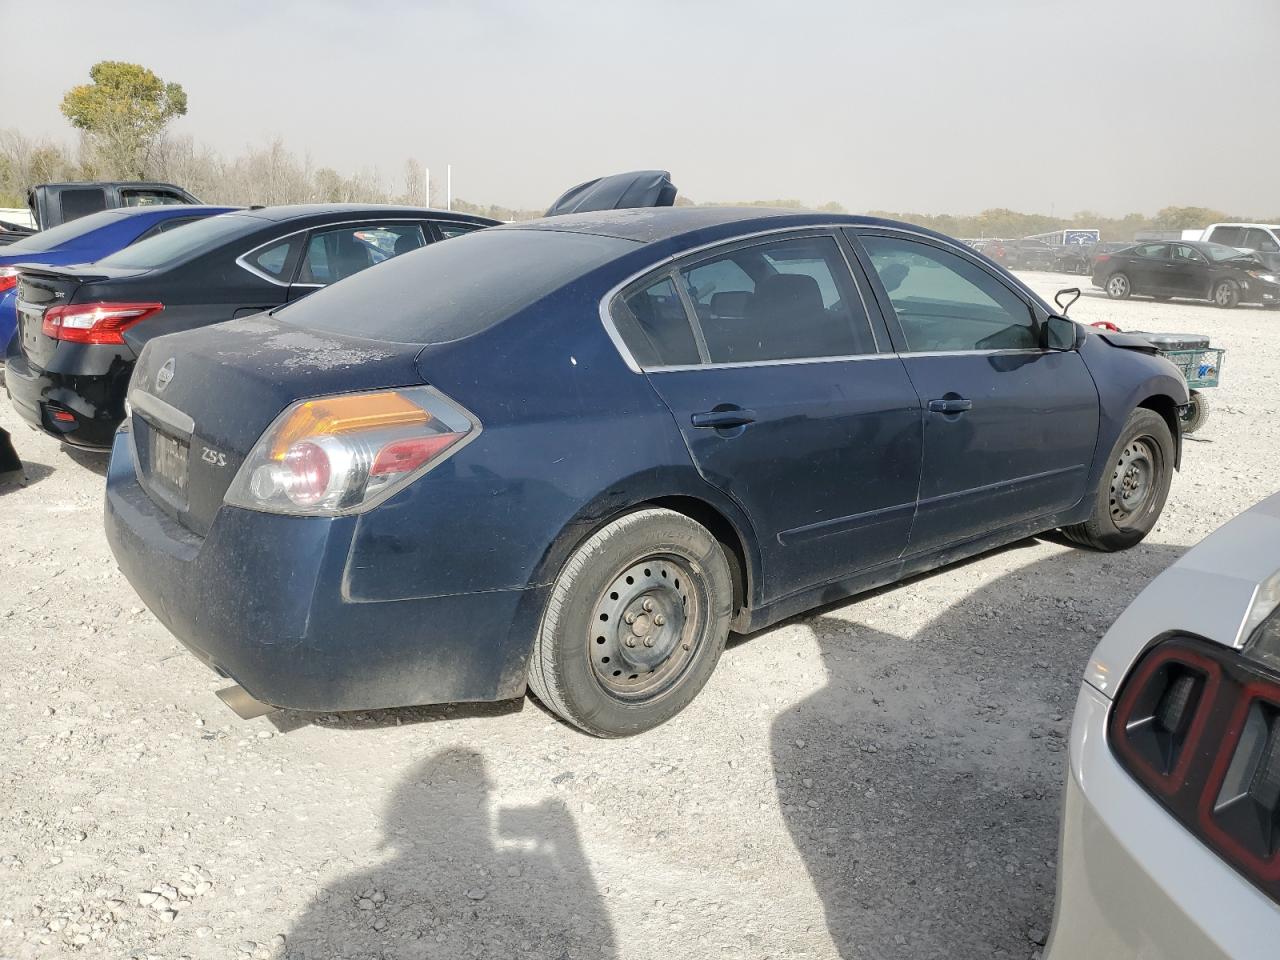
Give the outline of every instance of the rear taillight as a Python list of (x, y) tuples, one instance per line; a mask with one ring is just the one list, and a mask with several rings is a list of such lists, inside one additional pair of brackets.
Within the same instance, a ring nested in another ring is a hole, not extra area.
[(165, 307), (160, 303), (122, 303), (97, 302), (91, 303), (55, 306), (47, 308), (43, 316), (42, 333), (56, 340), (90, 344), (124, 344), (123, 333), (130, 327), (161, 312)]
[(1094, 257), (1093, 263), (1096, 265), (1109, 261), (1112, 258), (1107, 254), (1099, 254)]
[(3, 293), (16, 287), (19, 279), (18, 271), (14, 268), (5, 266), (0, 266), (0, 293)]
[(1274, 670), (1270, 635), (1280, 631), (1274, 617), (1261, 624), (1242, 651), (1186, 636), (1176, 636), (1151, 648), (1121, 687), (1109, 724), (1109, 740), (1121, 764), (1188, 829), (1268, 895), (1280, 903), (1280, 673)]
[(266, 431), (245, 460), (225, 496), (226, 504), (267, 512), (330, 516), (360, 511), (378, 504), (457, 451), (479, 433), (480, 424), (473, 416), (432, 387), (414, 387), (300, 401), (287, 408)]

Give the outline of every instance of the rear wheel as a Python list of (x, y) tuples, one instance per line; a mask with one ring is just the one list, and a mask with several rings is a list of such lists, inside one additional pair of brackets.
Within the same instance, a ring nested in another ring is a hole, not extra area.
[(637, 511), (613, 521), (589, 538), (570, 558), (554, 584), (534, 648), (529, 673), (529, 688), (545, 706), (572, 724), (598, 737), (618, 737), (639, 733), (665, 722), (690, 703), (711, 676), (727, 638), (732, 611), (732, 579), (722, 546), (704, 527), (680, 513), (657, 508)]
[(1126, 274), (1118, 272), (1113, 274), (1107, 279), (1105, 287), (1106, 292), (1109, 298), (1114, 299), (1127, 299), (1130, 295), (1132, 291), (1130, 281)]
[(1237, 307), (1240, 298), (1238, 285), (1231, 279), (1222, 279), (1215, 284), (1212, 291), (1212, 299), (1216, 307), (1227, 309)]
[(1189, 403), (1179, 414), (1180, 423), (1183, 434), (1190, 434), (1202, 428), (1209, 418), (1210, 412), (1210, 404), (1208, 398), (1198, 391), (1192, 390), (1190, 394)]
[(1158, 520), (1168, 495), (1175, 452), (1172, 434), (1163, 417), (1148, 408), (1137, 408), (1130, 416), (1111, 453), (1109, 471), (1104, 473), (1097, 492), (1092, 517), (1083, 523), (1063, 528), (1064, 534), (1076, 543), (1105, 551), (1127, 549), (1142, 541)]

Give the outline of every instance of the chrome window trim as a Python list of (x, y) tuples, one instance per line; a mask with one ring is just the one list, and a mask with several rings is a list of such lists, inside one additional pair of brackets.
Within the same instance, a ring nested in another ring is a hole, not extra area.
[[(667, 372), (697, 369), (710, 369), (804, 363), (831, 362), (853, 359), (896, 358), (898, 354), (881, 352), (837, 357), (822, 357), (706, 364), (641, 367), (618, 331), (611, 315), (611, 307), (614, 300), (625, 288), (652, 273), (657, 277), (660, 270), (699, 253), (756, 239), (788, 233), (815, 233), (826, 235), (825, 231), (838, 230), (852, 225), (839, 223), (797, 225), (780, 227), (713, 241), (667, 256), (632, 274), (605, 293), (599, 304), (599, 314), (605, 330), (626, 365), (633, 373), (642, 375), (647, 372)], [(873, 340), (879, 350), (878, 338), (863, 294), (844, 249), (837, 238), (833, 236), (834, 241), (850, 272), (850, 277), (862, 303)], [(680, 285), (676, 283), (678, 295)]]
[(691, 371), (695, 370), (764, 367), (773, 366), (880, 360), (900, 360), (899, 355), (892, 353), (875, 353), (808, 358), (789, 358), (766, 360), (656, 366), (646, 368), (645, 373), (665, 373)]
[[(313, 225), (299, 229), (264, 242), (237, 257), (235, 263), (250, 273), (275, 285), (287, 288), (291, 286), (307, 286), (322, 287), (326, 284), (292, 284), (271, 276), (247, 262), (247, 258), (264, 249), (278, 244), (314, 230), (333, 228), (375, 222), (366, 217), (351, 220)], [(411, 223), (417, 225), (422, 229), (425, 241), (424, 246), (428, 246), (434, 241), (426, 239), (427, 232), (426, 225), (440, 222), (433, 218), (419, 219), (408, 217), (400, 217), (385, 221), (389, 223)], [(446, 222), (464, 222), (462, 221), (442, 221)]]

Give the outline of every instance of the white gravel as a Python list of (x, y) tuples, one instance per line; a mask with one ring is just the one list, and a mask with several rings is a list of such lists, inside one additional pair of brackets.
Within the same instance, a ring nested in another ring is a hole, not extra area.
[[(1135, 593), (1191, 543), (1276, 487), (1280, 448), (1280, 380), (1274, 358), (1280, 313), (1145, 301), (1113, 303), (1094, 293), (1071, 310), (1080, 320), (1112, 319), (1124, 327), (1207, 333), (1230, 352), (1203, 442), (1190, 442), (1163, 518), (1146, 545), (1122, 555), (1095, 554), (1036, 539), (734, 642), (705, 692), (683, 716), (649, 735), (619, 743), (589, 740), (530, 704), (423, 708), (355, 715), (236, 720), (211, 694), (221, 684), (149, 616), (115, 568), (100, 531), (102, 461), (69, 453), (22, 427), (5, 402), (0, 413), (29, 466), (29, 486), (0, 488), (0, 958), (72, 956), (182, 958), (689, 958), (1031, 958), (1050, 923), (1065, 736), (1082, 667), (1098, 636)], [(1081, 279), (1027, 274), (1042, 293)]]

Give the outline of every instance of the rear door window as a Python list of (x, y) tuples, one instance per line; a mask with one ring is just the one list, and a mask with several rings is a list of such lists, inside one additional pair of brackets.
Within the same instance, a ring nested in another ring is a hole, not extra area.
[(365, 224), (315, 230), (307, 238), (306, 249), (297, 283), (312, 285), (326, 285), (356, 274), (376, 264), (425, 246), (427, 241), (422, 224)]
[(1176, 244), (1172, 246), (1173, 259), (1181, 263), (1191, 262), (1196, 263), (1204, 263), (1205, 259), (1201, 253), (1193, 247), (1183, 244)]
[(1134, 251), (1134, 255), (1149, 259), (1167, 259), (1169, 255), (1169, 245), (1164, 243), (1154, 243), (1137, 246)]
[(60, 191), (60, 203), (63, 221), (71, 220), (105, 210), (106, 206), (105, 190), (101, 188), (73, 188)]
[(926, 243), (895, 236), (864, 235), (859, 237), (889, 298), (905, 338), (908, 352), (947, 352), (1008, 349), (1033, 349), (1039, 346), (1030, 306), (1008, 287), (976, 263), (959, 254)]
[(738, 363), (851, 356), (875, 353), (877, 348), (872, 330), (843, 256), (833, 236), (782, 239), (743, 247), (679, 270), (679, 275), (697, 315), (697, 320), (710, 363)]

